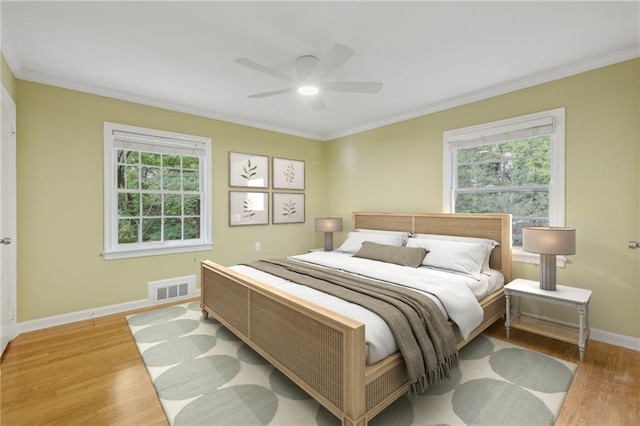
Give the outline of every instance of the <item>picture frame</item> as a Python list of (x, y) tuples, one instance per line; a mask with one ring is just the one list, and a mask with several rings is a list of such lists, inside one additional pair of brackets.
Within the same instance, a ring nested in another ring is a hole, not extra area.
[(299, 190), (305, 190), (305, 162), (301, 160), (297, 160), (273, 157), (273, 188), (276, 189)]
[(269, 157), (261, 155), (233, 152), (229, 151), (229, 187), (236, 187), (268, 188), (269, 184)]
[(229, 226), (265, 225), (269, 223), (269, 201), (268, 192), (231, 191), (229, 191)]
[(273, 224), (300, 223), (305, 223), (305, 193), (292, 193), (294, 192), (280, 193), (274, 192), (273, 197), (272, 220)]

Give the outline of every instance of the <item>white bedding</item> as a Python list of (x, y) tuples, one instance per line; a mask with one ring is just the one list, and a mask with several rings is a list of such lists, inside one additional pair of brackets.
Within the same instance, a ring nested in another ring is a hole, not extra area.
[[(418, 290), (432, 298), (446, 316), (457, 324), (464, 338), (482, 322), (483, 312), (477, 300), (503, 286), (504, 279), (499, 272), (493, 270), (490, 277), (485, 275), (478, 281), (469, 277), (424, 267), (412, 268), (360, 258), (356, 258), (344, 253), (320, 251), (289, 257), (294, 260), (337, 269), (371, 278), (394, 283)], [(291, 282), (243, 265), (237, 265), (230, 268), (291, 294), (349, 317), (365, 324), (365, 339), (367, 347), (366, 358), (367, 364), (373, 364), (385, 358), (398, 350), (390, 329), (380, 317), (368, 310), (357, 305), (308, 287)]]

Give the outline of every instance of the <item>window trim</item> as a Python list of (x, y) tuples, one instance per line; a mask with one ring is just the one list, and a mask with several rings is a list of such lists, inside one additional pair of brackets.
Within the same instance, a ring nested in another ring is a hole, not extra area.
[[(512, 118), (456, 129), (443, 132), (443, 212), (448, 213), (455, 213), (454, 196), (454, 176), (456, 143), (462, 143), (466, 140), (476, 140), (528, 127), (535, 123), (539, 123), (550, 118), (553, 126), (551, 149), (551, 180), (549, 184), (549, 226), (564, 226), (565, 222), (565, 107), (554, 109)], [(512, 247), (512, 260), (518, 262), (539, 264), (539, 254), (526, 252), (519, 247)], [(558, 256), (558, 266), (564, 267), (565, 256)]]
[[(105, 260), (120, 259), (211, 250), (213, 246), (212, 237), (211, 190), (212, 186), (211, 153), (211, 138), (170, 132), (127, 125), (108, 122), (104, 122), (104, 248), (103, 255)], [(114, 132), (120, 132), (133, 133), (148, 136), (152, 138), (161, 138), (193, 142), (204, 146), (205, 158), (201, 172), (201, 181), (203, 196), (201, 204), (201, 235), (200, 240), (151, 242), (147, 243), (139, 243), (130, 248), (123, 247), (117, 243), (118, 239), (117, 234), (118, 200), (115, 167), (115, 141)]]

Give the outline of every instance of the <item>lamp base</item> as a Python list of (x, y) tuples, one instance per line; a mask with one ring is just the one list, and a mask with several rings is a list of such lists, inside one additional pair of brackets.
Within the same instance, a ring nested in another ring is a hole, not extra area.
[(556, 255), (540, 254), (540, 288), (543, 290), (552, 291), (556, 291)]
[(333, 232), (325, 232), (324, 237), (325, 235), (324, 242), (324, 250), (327, 251), (333, 251)]

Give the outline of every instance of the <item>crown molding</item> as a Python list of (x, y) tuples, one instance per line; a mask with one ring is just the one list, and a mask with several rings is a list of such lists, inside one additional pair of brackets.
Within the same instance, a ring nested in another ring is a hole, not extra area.
[(573, 63), (568, 65), (532, 75), (461, 96), (440, 101), (409, 112), (397, 115), (384, 120), (373, 122), (356, 128), (352, 128), (329, 135), (327, 141), (367, 131), (449, 109), (527, 88), (557, 80), (589, 71), (640, 57), (640, 47), (634, 46), (608, 54)]
[[(255, 120), (242, 119), (215, 111), (198, 108), (187, 105), (165, 101), (149, 97), (119, 91), (109, 88), (80, 83), (29, 70), (24, 70), (17, 55), (11, 49), (11, 42), (5, 36), (3, 31), (2, 47), (5, 58), (16, 78), (29, 81), (111, 98), (227, 122), (231, 123), (318, 141), (328, 141), (356, 134), (467, 104), (542, 84), (628, 60), (640, 57), (640, 48), (635, 46), (570, 64), (550, 70), (460, 96), (433, 103), (417, 109), (381, 120), (329, 134), (311, 133), (285, 127), (277, 126)], [(8, 49), (5, 54), (5, 45)]]
[(322, 135), (312, 133), (302, 132), (289, 128), (270, 125), (270, 124), (252, 120), (245, 120), (214, 111), (198, 108), (183, 104), (161, 100), (151, 97), (124, 92), (105, 87), (81, 83), (30, 70), (20, 70), (14, 74), (16, 78), (36, 83), (48, 85), (95, 95), (107, 97), (120, 100), (197, 116), (226, 122), (290, 135), (319, 141), (326, 140)]

